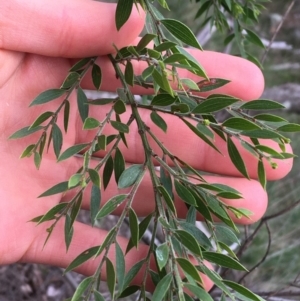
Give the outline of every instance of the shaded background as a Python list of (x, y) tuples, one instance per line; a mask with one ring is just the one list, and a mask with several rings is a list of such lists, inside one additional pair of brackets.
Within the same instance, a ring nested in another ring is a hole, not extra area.
[[(253, 271), (242, 280), (243, 284), (258, 293), (262, 293), (271, 300), (300, 300), (300, 206), (291, 207), (300, 199), (299, 171), (300, 167), (300, 161), (296, 158), (293, 170), (284, 180), (268, 184), (269, 206), (266, 216), (270, 217), (275, 216), (266, 220), (247, 248), (242, 252), (241, 261), (250, 270), (262, 261)], [(266, 80), (266, 90), (263, 97), (283, 102), (288, 109), (278, 113), (290, 121), (299, 123), (300, 102), (300, 1), (297, 0), (277, 36), (273, 45), (268, 54), (263, 67)], [(15, 264), (0, 267), (0, 301), (42, 300), (60, 301), (71, 296), (82, 277), (74, 272), (62, 277), (62, 270), (58, 268), (32, 264)], [(200, 28), (200, 22), (194, 20), (194, 16), (199, 6), (193, 2), (187, 1), (168, 1), (172, 12), (170, 16), (184, 22), (194, 30), (205, 49), (214, 50), (236, 54), (238, 50), (234, 44), (226, 48), (223, 43), (223, 37), (218, 33), (211, 34), (205, 29)], [(272, 3), (266, 3), (266, 9), (263, 13), (258, 24), (254, 29), (268, 45), (291, 1), (273, 0)], [(257, 224), (240, 229), (240, 236), (241, 240), (249, 238), (260, 224)], [(219, 271), (237, 282), (246, 275), (230, 271)], [(300, 155), (300, 136), (291, 136), (295, 153)], [(263, 57), (263, 51), (254, 47), (251, 52), (259, 58)], [(88, 222), (88, 213), (82, 212), (80, 217), (83, 222)], [(109, 229), (114, 220), (110, 217), (103, 226)], [(217, 298), (219, 292), (215, 290), (211, 293)], [(106, 291), (105, 284), (102, 291)]]

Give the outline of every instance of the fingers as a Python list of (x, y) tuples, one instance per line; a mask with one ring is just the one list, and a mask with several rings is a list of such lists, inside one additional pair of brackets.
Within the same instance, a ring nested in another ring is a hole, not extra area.
[[(44, 243), (46, 232), (43, 226), (39, 226), (39, 234), (24, 255), (19, 261), (24, 262), (31, 262), (57, 266), (65, 268), (69, 265), (72, 260), (85, 250), (102, 244), (108, 232), (76, 222), (75, 225), (73, 240), (68, 252), (66, 252), (64, 238), (64, 227), (63, 223), (59, 223), (56, 227), (53, 234), (42, 252), (41, 247)], [(141, 260), (146, 258), (149, 248), (147, 245), (140, 244), (137, 250), (134, 248), (125, 256), (126, 274), (132, 266)], [(92, 259), (80, 266), (76, 271), (86, 275), (93, 275), (102, 257), (101, 255), (96, 259)], [(145, 264), (137, 274), (132, 284), (141, 285), (145, 270)], [(128, 243), (128, 239), (119, 236), (117, 240), (124, 254)], [(213, 283), (207, 276), (203, 275), (204, 288), (208, 290), (212, 287)], [(108, 256), (115, 265), (115, 257), (114, 246), (111, 246)], [(154, 286), (148, 275), (147, 282), (147, 287), (150, 291), (154, 291)], [(105, 265), (101, 273), (102, 281), (107, 279)], [(150, 266), (152, 270), (157, 270), (154, 259), (152, 256)], [(36, 227), (32, 226), (32, 230), (36, 231)]]
[[(230, 83), (218, 89), (214, 90), (209, 93), (202, 93), (203, 96), (214, 93), (222, 93), (246, 100), (256, 99), (260, 97), (264, 88), (264, 79), (261, 70), (254, 64), (242, 58), (220, 53), (209, 51), (201, 51), (193, 49), (187, 49), (204, 68), (210, 78), (223, 78), (229, 80)], [(102, 69), (102, 90), (115, 92), (116, 87), (120, 87), (120, 81), (116, 77), (115, 72), (110, 61), (107, 57), (102, 57), (98, 59), (98, 63)], [(134, 68), (135, 74), (139, 76), (148, 65), (144, 62), (132, 60)], [(183, 69), (177, 69), (181, 78), (189, 78), (197, 82), (202, 79), (201, 78)], [(135, 94), (152, 94), (153, 90), (136, 86), (132, 89)], [(94, 89), (91, 81), (87, 79), (83, 82), (86, 89)]]
[[(217, 135), (215, 135), (214, 143), (221, 153), (219, 153), (192, 132), (178, 117), (168, 114), (160, 114), (168, 125), (167, 133), (165, 133), (150, 121), (149, 112), (145, 110), (140, 110), (141, 118), (154, 134), (171, 153), (188, 163), (196, 169), (213, 173), (232, 176), (241, 176), (241, 174), (232, 163), (228, 154), (226, 142)], [(120, 146), (126, 161), (132, 163), (142, 163), (144, 160), (144, 149), (136, 123), (132, 123), (130, 127), (130, 133), (126, 136), (128, 147), (127, 149), (121, 142)], [(278, 164), (278, 168), (273, 170), (269, 163), (265, 164), (268, 180), (274, 180), (284, 177), (291, 169), (293, 161), (291, 158), (287, 160), (274, 160)], [(235, 141), (244, 161), (251, 178), (257, 178), (257, 160), (251, 153), (241, 146), (239, 142)], [(83, 143), (92, 140), (94, 133), (81, 130), (78, 124), (76, 143)], [(95, 108), (91, 115), (96, 118), (103, 118), (108, 110), (104, 106)], [(152, 138), (148, 136), (149, 141), (154, 153), (161, 157), (162, 153), (159, 147)], [(105, 135), (117, 134), (117, 131), (109, 125), (104, 130)], [(279, 148), (276, 143), (266, 139), (263, 143), (278, 150)], [(126, 123), (130, 116), (130, 111), (121, 115), (122, 122)], [(291, 147), (287, 145), (287, 152), (291, 152)], [(99, 152), (99, 156), (104, 155)]]
[(139, 35), (143, 28), (145, 15), (141, 8), (138, 12), (135, 6), (128, 21), (120, 31), (117, 31), (115, 24), (115, 15), (116, 5), (97, 1), (77, 0), (70, 1), (68, 0), (32, 0), (24, 2), (20, 1), (10, 1), (0, 0), (0, 49), (4, 49), (50, 56), (75, 58), (105, 54), (114, 52), (113, 44), (120, 48), (129, 44)]

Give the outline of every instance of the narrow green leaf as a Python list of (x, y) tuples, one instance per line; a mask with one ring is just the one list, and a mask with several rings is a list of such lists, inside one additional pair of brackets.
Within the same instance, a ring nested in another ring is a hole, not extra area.
[(167, 125), (163, 118), (161, 117), (160, 116), (156, 111), (152, 111), (150, 115), (150, 117), (153, 123), (159, 127), (160, 129), (166, 133), (167, 131)]
[(260, 127), (256, 124), (255, 123), (250, 121), (243, 118), (237, 117), (233, 117), (228, 119), (221, 125), (223, 126), (231, 128), (238, 130), (250, 131), (255, 130), (260, 130)]
[(129, 133), (129, 126), (123, 123), (111, 120), (113, 121), (110, 122), (113, 127), (117, 130), (122, 133)]
[(93, 58), (84, 58), (80, 60), (73, 65), (69, 71), (71, 72), (80, 70), (81, 69), (87, 65), (90, 61)]
[(177, 44), (171, 41), (166, 41), (162, 43), (154, 47), (156, 48), (153, 48), (157, 51), (162, 52), (170, 49), (171, 48), (172, 48), (177, 45)]
[(58, 162), (65, 160), (79, 153), (89, 145), (88, 143), (83, 143), (85, 144), (80, 144), (74, 145), (65, 150), (62, 154), (61, 153), (58, 159)]
[(116, 226), (114, 226), (114, 227), (110, 229), (110, 230), (106, 236), (102, 244), (98, 249), (94, 257), (94, 258), (98, 257), (109, 244), (112, 243), (112, 239), (116, 238), (115, 237), (116, 231)]
[(86, 118), (83, 125), (83, 129), (85, 130), (89, 130), (97, 128), (100, 126), (100, 122), (96, 119), (91, 117), (87, 117), (89, 118)]
[(85, 120), (88, 116), (89, 108), (88, 104), (88, 100), (85, 93), (84, 92), (81, 87), (78, 87), (77, 92), (77, 101), (78, 109), (82, 122), (84, 123)]
[(29, 128), (29, 130), (34, 128), (38, 126), (45, 121), (54, 115), (54, 113), (50, 111), (47, 111), (38, 116), (34, 122), (33, 122)]
[(274, 149), (264, 145), (260, 145), (260, 144), (255, 146), (256, 149), (268, 154), (277, 158), (284, 158), (283, 155), (282, 155), (278, 152), (274, 150)]
[(124, 74), (125, 80), (128, 85), (133, 86), (134, 84), (134, 73), (132, 63), (129, 61), (127, 61)]
[(287, 122), (287, 120), (281, 117), (275, 115), (269, 114), (259, 114), (253, 117), (256, 118), (254, 119), (270, 122)]
[(265, 110), (280, 109), (285, 108), (283, 104), (270, 100), (265, 100), (261, 99), (259, 100), (255, 100), (248, 102), (244, 104), (240, 107), (241, 109), (250, 110)]
[(256, 33), (248, 29), (245, 29), (247, 33), (247, 40), (252, 43), (264, 49), (265, 49), (265, 46), (259, 37)]
[(165, 58), (163, 61), (165, 64), (169, 64), (177, 62), (182, 62), (183, 64), (187, 64), (187, 58), (184, 54), (178, 53), (174, 53), (176, 54), (173, 54)]
[(66, 192), (68, 189), (68, 181), (64, 181), (64, 182), (59, 183), (55, 185), (37, 197), (43, 197), (50, 196), (56, 194)]
[(31, 103), (29, 106), (31, 107), (31, 106), (43, 104), (58, 98), (64, 94), (66, 93), (66, 91), (62, 89), (50, 89), (45, 91), (44, 91), (37, 96)]
[(81, 183), (82, 177), (83, 177), (82, 174), (78, 173), (74, 174), (70, 177), (70, 178), (68, 182), (68, 187), (69, 189), (77, 186)]
[(37, 169), (39, 169), (41, 164), (42, 157), (41, 156), (38, 152), (34, 152), (34, 163)]
[(102, 295), (102, 294), (95, 290), (94, 290), (93, 294), (94, 294), (95, 301), (105, 301), (105, 299)]
[(138, 218), (135, 212), (132, 208), (130, 208), (129, 213), (129, 226), (131, 235), (131, 239), (135, 247), (138, 248), (139, 236), (139, 227)]
[(202, 253), (199, 245), (197, 241), (193, 235), (188, 232), (184, 230), (176, 230), (175, 233), (176, 236), (185, 247), (193, 253), (201, 257), (202, 257)]
[(169, 258), (169, 253), (170, 249), (167, 243), (163, 243), (156, 248), (155, 253), (156, 259), (158, 266), (159, 270), (161, 271), (165, 266)]
[(262, 301), (261, 297), (255, 294), (245, 287), (239, 284), (229, 280), (223, 280), (223, 283), (232, 289), (246, 297), (254, 301)]
[(35, 144), (30, 144), (32, 145), (28, 145), (22, 153), (20, 157), (20, 158), (29, 157), (31, 156), (34, 148), (35, 148)]
[(155, 68), (154, 65), (151, 65), (145, 69), (142, 73), (142, 79), (145, 80), (151, 76)]
[(92, 226), (94, 226), (96, 220), (96, 216), (99, 210), (101, 202), (101, 192), (100, 187), (94, 184), (91, 189), (90, 206), (90, 214)]
[(159, 21), (166, 27), (168, 31), (178, 39), (184, 43), (188, 45), (199, 49), (202, 50), (202, 48), (197, 39), (191, 30), (185, 25), (179, 21), (178, 20), (170, 19), (163, 19)]
[(74, 230), (71, 224), (71, 220), (69, 215), (67, 214), (65, 217), (64, 233), (66, 249), (68, 252), (69, 247), (71, 243), (74, 231)]
[(176, 209), (173, 201), (167, 190), (163, 186), (159, 185), (157, 188), (162, 195), (165, 202), (168, 207), (174, 214), (175, 216), (176, 214)]
[(212, 297), (202, 288), (189, 283), (185, 283), (184, 286), (185, 287), (196, 296), (199, 300), (204, 301), (213, 301)]
[(132, 267), (128, 272), (125, 277), (123, 288), (126, 289), (140, 270), (145, 262), (144, 259), (138, 262), (133, 266)]
[(78, 285), (74, 294), (71, 300), (72, 301), (79, 301), (81, 298), (83, 294), (87, 289), (88, 287), (94, 279), (94, 278), (95, 277), (91, 276), (87, 278), (86, 278)]
[(113, 164), (113, 159), (110, 155), (106, 162), (104, 167), (103, 174), (103, 182), (104, 190), (106, 189), (110, 181), (113, 172), (114, 162)]
[(280, 139), (284, 139), (286, 138), (282, 135), (274, 131), (265, 129), (260, 129), (262, 130), (243, 131), (241, 133), (242, 135), (253, 138), (270, 139), (274, 139), (278, 138)]
[(74, 72), (70, 72), (67, 77), (64, 81), (60, 88), (63, 89), (68, 89), (74, 85), (78, 80), (80, 75), (78, 74), (80, 73)]
[(141, 51), (156, 37), (158, 36), (155, 34), (148, 33), (146, 34), (145, 34), (139, 42), (137, 46), (136, 47), (137, 51)]
[(120, 189), (129, 187), (133, 185), (136, 181), (144, 169), (144, 165), (139, 164), (135, 164), (127, 168), (121, 175), (118, 182), (118, 188)]
[(263, 160), (259, 160), (258, 163), (258, 179), (263, 188), (266, 189), (266, 174), (263, 162), (261, 161)]
[(182, 78), (181, 81), (182, 84), (188, 88), (195, 91), (199, 91), (199, 87), (198, 87), (197, 83), (192, 80), (188, 78)]
[(66, 133), (67, 131), (69, 122), (70, 110), (70, 102), (67, 100), (65, 100), (64, 111), (64, 129)]
[(193, 195), (188, 188), (181, 184), (179, 181), (175, 180), (174, 182), (175, 186), (175, 189), (179, 197), (185, 202), (191, 205), (197, 205), (196, 201)]
[(121, 298), (125, 298), (134, 294), (139, 290), (141, 289), (141, 287), (137, 285), (131, 285), (133, 286), (128, 286), (125, 290), (121, 291), (121, 294), (117, 297)]
[(155, 83), (163, 90), (169, 94), (173, 97), (174, 97), (174, 93), (167, 78), (167, 75), (163, 75), (155, 68), (152, 73), (152, 76)]
[(116, 275), (113, 263), (111, 261), (107, 256), (106, 259), (106, 267), (107, 283), (109, 291), (111, 295), (111, 300), (114, 300), (115, 291), (116, 279)]
[(298, 124), (292, 123), (290, 123), (279, 127), (276, 129), (277, 131), (288, 132), (299, 132), (300, 130), (300, 125)]
[(244, 162), (237, 148), (229, 136), (227, 138), (227, 147), (230, 158), (232, 162), (235, 166), (241, 173), (243, 176), (249, 179), (249, 176)]
[(92, 80), (94, 85), (97, 91), (98, 90), (99, 90), (101, 85), (102, 79), (102, 74), (101, 69), (98, 65), (94, 63), (92, 69)]
[(121, 175), (124, 172), (125, 168), (125, 161), (123, 156), (119, 148), (116, 148), (114, 160), (114, 170), (115, 180), (117, 184)]
[(164, 297), (169, 289), (173, 277), (172, 273), (169, 273), (161, 279), (161, 280), (156, 287), (153, 293), (151, 301), (162, 301)]
[(114, 100), (114, 98), (99, 98), (101, 99), (96, 99), (89, 101), (88, 100), (88, 105), (105, 105), (113, 102)]
[(114, 211), (127, 197), (127, 195), (126, 194), (122, 194), (113, 197), (109, 199), (99, 211), (96, 216), (96, 219), (100, 219), (108, 215)]
[(57, 160), (59, 157), (60, 153), (63, 142), (63, 137), (62, 133), (60, 129), (55, 122), (52, 127), (52, 134), (53, 146), (54, 152), (56, 156)]
[(233, 98), (221, 97), (217, 97), (215, 98), (210, 98), (202, 102), (196, 107), (193, 109), (192, 113), (197, 114), (203, 114), (215, 112), (223, 109), (240, 100)]
[[(212, 246), (210, 241), (206, 235), (197, 227), (193, 224), (188, 222), (181, 221), (179, 224), (181, 228), (192, 235), (202, 247), (207, 248), (211, 248)], [(193, 207), (191, 205), (190, 209), (195, 207)]]
[(224, 226), (220, 225), (216, 225), (214, 226), (215, 232), (215, 234), (218, 240), (226, 244), (229, 244), (236, 243), (240, 245), (240, 241), (239, 240), (232, 230)]
[(44, 128), (43, 126), (38, 126), (34, 128), (31, 129), (29, 126), (27, 126), (13, 133), (9, 138), (10, 139), (17, 139), (22, 138), (26, 136), (30, 135)]
[(91, 180), (93, 184), (97, 186), (98, 187), (100, 187), (100, 177), (98, 171), (97, 171), (94, 169), (90, 169), (92, 168), (88, 169), (88, 173)]
[(247, 271), (247, 269), (240, 263), (236, 260), (224, 254), (213, 252), (204, 251), (203, 254), (204, 259), (224, 267), (231, 268), (237, 270)]
[(46, 221), (53, 219), (57, 213), (61, 212), (68, 204), (69, 203), (60, 203), (56, 205), (49, 210), (47, 212), (39, 221), (38, 224), (40, 224)]
[(115, 17), (115, 22), (117, 30), (120, 30), (121, 28), (126, 22), (129, 18), (132, 10), (134, 0), (119, 0), (117, 5)]
[[(173, 190), (173, 185), (172, 180), (170, 174), (166, 169), (161, 166), (160, 169), (160, 182), (165, 189), (166, 189), (172, 200), (174, 199)], [(165, 161), (165, 159), (163, 156), (163, 160)]]
[(173, 97), (169, 94), (158, 94), (152, 99), (151, 104), (153, 106), (168, 106), (172, 104), (176, 101), (176, 98)]
[(118, 282), (118, 289), (121, 293), (123, 290), (123, 286), (125, 278), (125, 260), (123, 252), (120, 246), (116, 240), (115, 244), (116, 260), (116, 274)]
[(176, 258), (176, 260), (179, 265), (185, 273), (189, 274), (194, 280), (200, 283), (202, 283), (201, 277), (200, 277), (199, 273), (195, 267), (190, 261), (185, 258)]

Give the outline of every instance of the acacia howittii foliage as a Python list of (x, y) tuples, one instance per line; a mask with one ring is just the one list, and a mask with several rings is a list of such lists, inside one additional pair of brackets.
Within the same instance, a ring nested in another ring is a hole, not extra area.
[[(88, 249), (74, 259), (67, 268), (66, 273), (85, 262), (101, 255), (101, 260), (95, 274), (83, 280), (70, 300), (105, 300), (99, 291), (102, 266), (106, 266), (111, 301), (138, 293), (138, 300), (192, 300), (192, 295), (204, 301), (213, 299), (203, 288), (200, 273), (206, 274), (223, 293), (224, 298), (258, 301), (262, 299), (241, 285), (221, 278), (218, 274), (204, 265), (205, 260), (218, 266), (241, 270), (245, 270), (227, 244), (239, 242), (234, 232), (238, 231), (228, 212), (232, 212), (236, 217), (249, 216), (247, 210), (237, 209), (226, 204), (223, 199), (238, 199), (242, 196), (234, 189), (224, 185), (207, 183), (201, 173), (170, 151), (155, 135), (151, 129), (158, 127), (167, 134), (169, 125), (163, 118), (167, 113), (175, 116), (196, 136), (217, 152), (221, 152), (213, 142), (217, 135), (226, 142), (230, 158), (237, 169), (245, 178), (249, 178), (248, 171), (236, 145), (238, 142), (257, 159), (258, 178), (262, 186), (267, 186), (263, 159), (276, 168), (273, 158), (284, 160), (293, 156), (285, 151), (285, 145), (291, 141), (284, 136), (285, 132), (300, 131), (300, 126), (265, 111), (282, 108), (282, 104), (269, 100), (254, 100), (246, 103), (227, 95), (213, 94), (208, 97), (200, 97), (197, 92), (211, 91), (226, 84), (226, 80), (218, 78), (209, 78), (201, 66), (182, 46), (189, 46), (202, 50), (201, 46), (190, 29), (177, 20), (164, 18), (157, 9), (157, 4), (168, 10), (165, 0), (152, 1), (148, 0), (118, 0), (116, 12), (116, 26), (119, 30), (128, 19), (133, 6), (137, 4), (147, 12), (146, 33), (137, 45), (115, 50), (117, 54), (108, 56), (117, 76), (121, 81), (114, 97), (89, 100), (81, 87), (81, 82), (91, 69), (92, 80), (96, 90), (101, 90), (101, 69), (97, 63), (97, 57), (83, 58), (72, 67), (61, 86), (43, 92), (32, 101), (30, 106), (42, 105), (58, 98), (62, 100), (56, 111), (45, 111), (33, 123), (13, 134), (10, 138), (15, 139), (39, 132), (40, 138), (24, 150), (20, 157), (32, 157), (37, 169), (42, 163), (44, 152), (52, 146), (58, 163), (75, 155), (83, 156), (83, 166), (68, 179), (51, 187), (38, 197), (44, 197), (73, 191), (71, 199), (55, 206), (43, 215), (31, 219), (38, 224), (48, 222), (46, 243), (59, 220), (63, 220), (65, 224), (64, 232), (66, 249), (71, 245), (74, 230), (73, 225), (78, 215), (86, 189), (91, 186), (90, 203), (92, 225), (112, 213), (119, 204), (126, 204), (114, 227), (110, 230), (102, 244)], [(244, 46), (249, 42), (262, 46), (258, 37), (243, 25), (256, 20), (263, 1), (217, 0), (201, 0), (197, 17), (204, 17), (204, 23), (210, 22), (228, 33), (225, 43), (237, 39), (241, 55), (250, 58)], [(71, 104), (68, 97), (77, 93), (77, 105), (84, 131), (92, 131), (94, 137), (91, 141), (65, 148), (62, 131), (67, 132)], [(150, 173), (155, 199), (155, 210), (139, 221), (132, 205), (135, 194), (146, 173)], [(141, 144), (145, 152), (144, 162), (126, 167), (120, 145), (128, 146), (126, 139), (133, 123), (137, 125)], [(126, 252), (137, 247), (151, 221), (154, 221), (153, 236), (147, 256), (125, 273)], [(131, 237), (125, 253), (116, 240), (121, 224), (128, 218)], [(127, 192), (115, 195), (101, 206), (101, 193), (111, 181), (115, 181), (120, 190), (127, 188)], [(153, 89), (154, 94), (137, 101), (130, 88), (135, 85)], [(175, 193), (189, 208), (185, 219), (178, 218), (174, 202)], [(111, 104), (102, 121), (88, 116), (90, 106), (98, 106), (101, 111), (106, 104)], [(177, 69), (185, 69), (203, 78), (199, 83), (178, 75)], [(206, 236), (195, 224), (197, 211), (203, 216), (210, 236)], [(132, 61), (145, 61), (147, 66), (140, 76), (134, 74)], [(224, 122), (217, 121), (215, 113), (225, 109), (232, 116)], [(143, 265), (145, 272), (138, 285), (132, 285), (131, 281)], [(264, 145), (263, 139), (273, 139), (280, 147), (280, 152)], [(163, 230), (165, 241), (160, 245), (155, 245), (155, 236), (159, 228)], [(150, 277), (156, 286), (152, 296), (146, 291), (146, 280)], [(90, 164), (94, 154), (101, 150), (104, 154), (95, 167)], [(140, 109), (150, 110), (151, 120), (146, 124), (140, 114)], [(150, 270), (149, 259), (154, 256), (156, 260), (157, 271)], [(149, 139), (161, 150), (162, 156), (158, 156), (150, 146)], [(104, 130), (108, 124), (116, 131), (113, 135), (105, 135)], [(116, 256), (114, 263), (107, 256), (110, 248), (114, 248)], [(64, 121), (62, 129), (56, 122), (61, 114)], [(214, 222), (212, 216), (218, 217), (222, 224)], [(128, 120), (123, 117), (125, 111), (130, 111)], [(171, 80), (176, 80), (176, 88), (170, 84)], [(249, 113), (254, 110), (260, 112), (255, 115)], [(233, 20), (233, 28), (227, 22)], [(196, 265), (190, 262), (192, 256)], [(155, 45), (148, 48), (150, 42)]]

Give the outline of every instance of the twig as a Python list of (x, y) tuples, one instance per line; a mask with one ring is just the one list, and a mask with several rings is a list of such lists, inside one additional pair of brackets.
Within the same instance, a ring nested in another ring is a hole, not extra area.
[(283, 17), (281, 21), (277, 27), (273, 36), (269, 43), (269, 44), (266, 49), (263, 55), (261, 60), (261, 64), (263, 64), (270, 49), (275, 39), (283, 24), (291, 10), (295, 3), (295, 0), (292, 0), (292, 1), (289, 6)]

